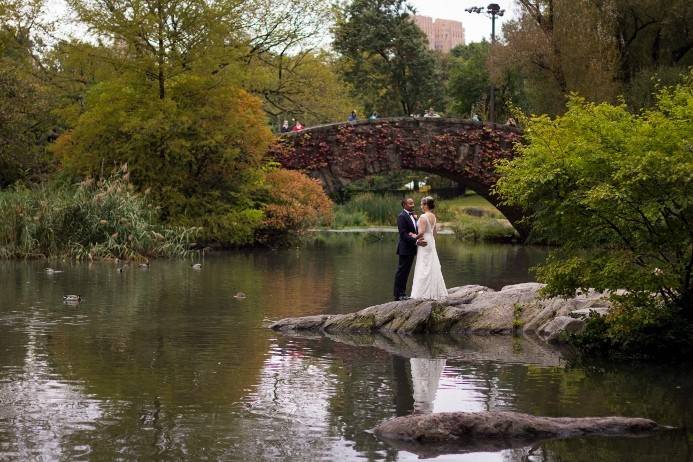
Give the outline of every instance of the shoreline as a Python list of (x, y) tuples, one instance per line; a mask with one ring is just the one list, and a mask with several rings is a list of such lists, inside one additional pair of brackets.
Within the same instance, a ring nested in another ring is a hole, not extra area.
[[(307, 230), (311, 232), (346, 233), (391, 233), (395, 234), (399, 232), (396, 226), (374, 226), (372, 227), (356, 227), (334, 228), (315, 228)], [(438, 231), (438, 235), (454, 235), (454, 232), (450, 229), (445, 228)]]

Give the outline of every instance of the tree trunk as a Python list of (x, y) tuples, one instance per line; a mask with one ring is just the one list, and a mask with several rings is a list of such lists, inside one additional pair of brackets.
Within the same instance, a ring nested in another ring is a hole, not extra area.
[(160, 100), (165, 98), (165, 76), (164, 72), (165, 56), (164, 31), (164, 18), (163, 5), (161, 0), (158, 0), (157, 4), (158, 22), (158, 46), (157, 55), (159, 96)]

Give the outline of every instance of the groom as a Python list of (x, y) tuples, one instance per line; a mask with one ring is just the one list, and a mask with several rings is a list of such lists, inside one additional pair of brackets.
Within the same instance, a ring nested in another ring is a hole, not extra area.
[(418, 230), (417, 221), (417, 217), (414, 213), (414, 208), (415, 204), (413, 198), (407, 198), (402, 201), (403, 210), (398, 217), (397, 222), (399, 235), (399, 239), (397, 247), (397, 254), (399, 257), (399, 262), (396, 274), (395, 273), (394, 294), (395, 300), (404, 300), (408, 299), (405, 294), (408, 277), (417, 252), (417, 245), (422, 247), (428, 244), (422, 239), (417, 240)]

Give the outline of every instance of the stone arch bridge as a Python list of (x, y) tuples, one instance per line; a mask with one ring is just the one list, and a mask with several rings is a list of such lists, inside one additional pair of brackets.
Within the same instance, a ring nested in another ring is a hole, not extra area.
[(526, 230), (517, 223), (522, 216), (521, 211), (501, 204), (491, 191), (498, 177), (494, 165), (499, 159), (511, 159), (514, 155), (513, 145), (521, 139), (521, 131), (517, 128), (495, 124), (484, 124), (467, 120), (447, 118), (415, 118), (405, 117), (324, 125), (282, 135), (270, 149), (270, 155), (285, 168), (300, 170), (321, 181), (328, 193), (334, 194), (352, 181), (374, 175), (397, 170), (416, 170), (435, 174), (451, 179), (483, 196), (504, 214), (522, 235), (526, 235)]

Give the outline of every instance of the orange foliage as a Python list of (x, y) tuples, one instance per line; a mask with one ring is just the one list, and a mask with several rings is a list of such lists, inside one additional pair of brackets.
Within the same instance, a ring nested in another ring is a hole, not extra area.
[(331, 224), (333, 217), (333, 203), (325, 193), (319, 181), (297, 171), (283, 170), (276, 170), (269, 173), (266, 177), (269, 199), (264, 209), (266, 217), (263, 228), (267, 235), (285, 234), (291, 232), (300, 233), (312, 227)]

